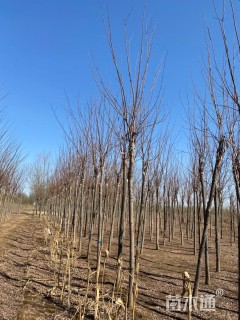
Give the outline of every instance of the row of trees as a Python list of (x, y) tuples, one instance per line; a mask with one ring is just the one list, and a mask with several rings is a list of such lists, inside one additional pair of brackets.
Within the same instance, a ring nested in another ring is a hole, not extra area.
[(0, 113), (0, 221), (4, 221), (14, 212), (18, 212), (21, 201), (21, 197), (19, 197), (19, 193), (22, 189), (23, 176), (20, 167), (22, 160), (22, 154), (20, 149), (20, 145), (15, 138), (10, 126), (6, 122), (4, 110), (1, 110)]
[[(209, 255), (208, 246), (209, 236), (215, 235), (216, 273), (221, 271), (220, 247), (225, 224), (227, 223), (230, 243), (237, 239), (237, 222), (239, 234), (240, 176), (240, 137), (239, 133), (240, 115), (239, 85), (238, 78), (240, 51), (239, 33), (231, 0), (230, 7), (233, 24), (233, 33), (236, 39), (235, 48), (230, 47), (225, 30), (224, 17), (216, 11), (222, 38), (225, 58), (223, 63), (219, 64), (210, 32), (208, 44), (208, 58), (204, 70), (204, 80), (206, 85), (203, 96), (200, 90), (195, 89), (194, 98), (188, 117), (190, 132), (188, 158), (183, 162), (178, 160), (174, 150), (174, 144), (166, 125), (166, 113), (162, 101), (161, 89), (162, 79), (161, 66), (156, 67), (154, 73), (150, 67), (153, 38), (153, 32), (143, 24), (139, 48), (133, 69), (126, 29), (124, 40), (125, 55), (120, 65), (112, 37), (110, 21), (108, 18), (106, 35), (116, 77), (116, 86), (109, 88), (97, 67), (94, 76), (101, 97), (82, 106), (73, 107), (69, 104), (67, 111), (70, 126), (64, 129), (66, 140), (65, 148), (61, 151), (54, 170), (47, 176), (46, 163), (36, 173), (33, 188), (38, 211), (46, 211), (56, 226), (81, 254), (83, 238), (88, 236), (87, 256), (89, 260), (96, 256), (97, 284), (99, 280), (102, 250), (106, 248), (111, 255), (113, 239), (117, 239), (117, 257), (118, 265), (122, 263), (124, 248), (129, 245), (129, 258), (128, 305), (130, 309), (134, 307), (136, 297), (139, 268), (139, 256), (143, 254), (146, 239), (155, 244), (156, 250), (178, 236), (182, 244), (193, 238), (193, 253), (198, 256), (194, 289), (194, 296), (198, 293), (202, 262), (205, 257), (205, 276), (206, 284), (210, 284)], [(118, 267), (117, 286), (122, 270)], [(93, 246), (93, 238), (97, 237), (97, 247)], [(96, 287), (96, 302), (99, 295)], [(95, 318), (99, 317), (96, 310)]]

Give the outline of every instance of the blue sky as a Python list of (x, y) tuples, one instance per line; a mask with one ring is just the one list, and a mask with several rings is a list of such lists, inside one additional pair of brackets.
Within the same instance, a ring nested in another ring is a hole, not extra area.
[[(164, 80), (164, 100), (166, 105), (172, 109), (171, 123), (175, 128), (175, 133), (183, 136), (184, 118), (184, 112), (181, 100), (185, 103), (187, 95), (191, 95), (192, 87), (192, 78), (196, 81), (200, 81), (201, 65), (205, 51), (205, 30), (206, 24), (216, 33), (216, 21), (211, 0), (151, 0), (147, 1), (137, 0), (83, 0), (0, 0), (0, 37), (1, 41), (0, 60), (0, 86), (2, 94), (8, 94), (1, 104), (7, 107), (7, 118), (13, 125), (16, 135), (21, 142), (24, 152), (28, 154), (28, 162), (41, 152), (56, 154), (63, 140), (62, 132), (52, 112), (52, 107), (56, 109), (60, 118), (64, 119), (63, 109), (66, 105), (66, 95), (73, 100), (78, 96), (81, 101), (87, 100), (90, 96), (96, 93), (96, 88), (91, 71), (91, 53), (106, 79), (111, 77), (111, 69), (109, 65), (109, 53), (107, 47), (103, 21), (108, 9), (111, 17), (113, 34), (117, 49), (121, 50), (121, 36), (123, 32), (123, 19), (131, 12), (130, 24), (133, 37), (137, 36), (144, 7), (156, 28), (153, 57), (157, 64), (163, 56), (167, 56)], [(216, 36), (216, 44), (220, 40)]]

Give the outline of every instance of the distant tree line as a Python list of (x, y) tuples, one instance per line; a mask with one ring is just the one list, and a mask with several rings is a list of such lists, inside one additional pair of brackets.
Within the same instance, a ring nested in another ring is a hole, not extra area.
[(13, 212), (14, 213), (19, 212), (20, 205), (21, 201), (18, 194), (22, 187), (23, 176), (21, 168), (21, 164), (23, 159), (20, 144), (17, 140), (11, 128), (6, 119), (5, 109), (1, 109), (0, 112), (0, 222), (7, 220)]

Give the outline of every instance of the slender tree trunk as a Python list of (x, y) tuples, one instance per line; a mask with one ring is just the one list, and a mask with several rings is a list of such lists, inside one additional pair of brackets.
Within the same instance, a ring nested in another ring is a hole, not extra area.
[(108, 246), (108, 251), (111, 252), (111, 247), (113, 235), (114, 230), (114, 226), (115, 218), (117, 210), (118, 204), (119, 194), (120, 178), (120, 174), (118, 174), (117, 179), (117, 183), (116, 190), (114, 198), (114, 202), (112, 212), (111, 222), (110, 227), (109, 237)]
[(95, 305), (94, 320), (99, 319), (98, 310), (99, 297), (100, 287), (99, 281), (101, 262), (101, 258), (102, 242), (103, 240), (102, 235), (103, 229), (102, 231), (103, 224), (102, 226), (103, 218), (103, 180), (104, 164), (104, 160), (100, 158), (100, 171), (99, 192), (99, 210), (98, 215), (99, 213), (98, 220), (98, 234), (97, 253), (97, 257), (96, 278), (96, 292), (95, 297), (96, 295), (95, 301)]
[(218, 199), (217, 188), (215, 188), (214, 202), (215, 208), (215, 239), (216, 257), (216, 272), (220, 272), (220, 245), (219, 228), (219, 217), (220, 209)]
[(116, 289), (118, 290), (120, 284), (121, 276), (122, 261), (123, 247), (124, 238), (125, 226), (125, 209), (126, 205), (127, 185), (127, 180), (126, 173), (127, 169), (126, 156), (126, 148), (124, 144), (124, 150), (122, 154), (122, 191), (121, 198), (120, 219), (119, 223), (118, 244), (117, 265), (117, 270)]
[(98, 235), (97, 254), (97, 270), (99, 267), (99, 272), (100, 270), (100, 261), (102, 245), (102, 235), (103, 229), (102, 231), (103, 213), (103, 183), (104, 165), (102, 158), (100, 161), (100, 172), (99, 191), (99, 199), (98, 225)]
[(190, 204), (189, 196), (188, 195), (187, 206), (187, 216), (186, 231), (186, 235), (188, 241), (189, 239), (189, 218)]
[(212, 177), (211, 187), (209, 195), (209, 197), (207, 205), (205, 212), (205, 216), (204, 227), (200, 246), (199, 251), (197, 266), (196, 274), (195, 278), (193, 296), (197, 297), (198, 293), (201, 270), (202, 259), (207, 238), (208, 226), (210, 215), (210, 211), (214, 195), (214, 192), (217, 178), (220, 168), (222, 160), (224, 153), (224, 147), (225, 141), (226, 140), (222, 139), (219, 141), (219, 145), (218, 147), (216, 156), (216, 160)]
[[(147, 214), (149, 217), (149, 234), (150, 242), (152, 242), (153, 236), (153, 215), (153, 209), (154, 193), (150, 191), (150, 186), (148, 186), (148, 188), (146, 196), (144, 202), (144, 211), (143, 218), (144, 224), (143, 229), (144, 229), (142, 237), (144, 240), (145, 236), (145, 232), (146, 226)], [(147, 206), (148, 196), (149, 198), (148, 210), (147, 211)], [(143, 243), (142, 246), (143, 248)]]
[(137, 245), (140, 249), (141, 245), (141, 235), (143, 231), (143, 220), (144, 202), (145, 202), (144, 197), (145, 186), (146, 176), (146, 172), (144, 169), (144, 163), (143, 161), (142, 168), (142, 177), (141, 192), (140, 205), (140, 209), (138, 217), (138, 222), (137, 239)]
[(239, 155), (237, 152), (236, 158), (232, 157), (232, 169), (235, 185), (236, 194), (237, 200), (237, 206), (236, 204), (237, 209), (237, 213), (238, 229), (238, 312), (238, 319), (240, 320), (240, 209), (239, 211), (240, 203), (240, 164)]
[(157, 186), (156, 191), (156, 250), (159, 250), (159, 213), (160, 215), (159, 210), (159, 189)]
[(126, 155), (126, 150), (124, 150), (122, 158), (122, 192), (121, 203), (120, 220), (119, 227), (118, 246), (118, 253), (117, 260), (119, 260), (122, 256), (123, 248), (125, 220), (125, 211), (126, 203), (127, 187), (126, 170), (127, 172)]
[(89, 238), (88, 242), (87, 259), (89, 259), (91, 250), (92, 238), (94, 225), (96, 213), (96, 203), (97, 197), (98, 179), (98, 171), (95, 167), (94, 181), (95, 181), (94, 185), (93, 194), (92, 206), (92, 210), (90, 218)]
[[(237, 206), (237, 210), (238, 216), (237, 214), (238, 220), (238, 309), (239, 307), (238, 319), (240, 320), (240, 212), (239, 208), (240, 204), (240, 199), (238, 198)], [(239, 190), (240, 188), (240, 183), (239, 185)]]
[(167, 226), (167, 199), (165, 197), (165, 191), (163, 197), (164, 201), (163, 199), (164, 203), (164, 223), (163, 238), (163, 244), (165, 247), (166, 242), (166, 238)]
[(194, 219), (193, 223), (194, 233), (194, 255), (196, 255), (196, 245), (197, 241), (196, 236), (196, 210), (197, 212), (196, 203), (196, 193), (194, 189), (194, 201), (193, 205), (194, 205), (193, 211), (194, 209), (193, 215), (193, 219)]
[(129, 161), (128, 182), (128, 187), (129, 209), (129, 223), (130, 251), (130, 266), (128, 296), (128, 307), (131, 309), (133, 306), (133, 292), (135, 276), (135, 242), (134, 227), (133, 194), (133, 182), (134, 164), (135, 160), (134, 158), (135, 142), (130, 140), (129, 145)]
[[(207, 220), (206, 215), (207, 217), (206, 208), (206, 199), (204, 181), (204, 170), (202, 166), (200, 164), (200, 180), (202, 191), (202, 199), (203, 207), (204, 225), (204, 229)], [(209, 285), (210, 281), (209, 262), (208, 245), (208, 235), (206, 232), (205, 247), (205, 284), (208, 285)], [(211, 212), (209, 208), (209, 220), (211, 220)]]
[[(89, 216), (91, 217), (93, 213), (92, 212), (91, 203), (90, 205), (89, 200), (86, 204), (86, 211), (84, 217), (85, 215), (84, 228), (84, 237), (88, 236), (87, 235), (87, 230), (88, 226)], [(92, 186), (89, 186), (87, 193), (87, 197), (85, 198), (90, 199), (94, 197), (94, 192), (93, 188), (90, 187)], [(89, 233), (90, 231), (90, 226), (89, 228)], [(91, 192), (92, 189), (92, 193)], [(91, 221), (91, 218), (90, 219)]]
[(200, 248), (201, 240), (201, 206), (199, 197), (200, 197), (198, 192), (197, 197), (197, 207), (198, 223), (198, 244)]
[(168, 190), (167, 199), (167, 215), (168, 231), (168, 241), (171, 242), (171, 215), (172, 217), (171, 213), (170, 198), (170, 190)]
[(84, 193), (84, 177), (80, 186), (81, 193), (80, 196), (80, 202), (79, 225), (79, 254), (81, 255), (82, 244), (83, 230), (83, 223), (84, 207), (84, 198), (85, 200)]
[[(147, 206), (148, 200), (149, 198), (148, 213), (151, 218), (151, 225), (153, 224), (152, 219), (153, 221), (153, 204), (154, 196), (153, 191), (150, 195), (150, 190), (149, 187), (144, 201), (144, 205), (143, 222), (142, 230), (141, 245), (140, 254), (144, 253), (143, 252), (145, 239), (146, 228), (147, 212)], [(150, 241), (152, 241), (152, 235), (153, 227), (151, 227), (150, 237)]]

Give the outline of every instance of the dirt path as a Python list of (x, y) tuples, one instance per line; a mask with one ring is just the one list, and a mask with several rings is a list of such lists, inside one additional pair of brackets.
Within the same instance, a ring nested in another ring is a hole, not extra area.
[(5, 240), (7, 239), (8, 235), (11, 235), (21, 224), (25, 223), (28, 218), (29, 220), (29, 216), (25, 214), (18, 214), (20, 215), (15, 215), (12, 217), (6, 222), (1, 223), (0, 232), (0, 242), (1, 246), (4, 245)]
[[(11, 217), (8, 221), (1, 224), (0, 231), (0, 289), (1, 287), (0, 296), (0, 319), (17, 319), (17, 310), (20, 306), (22, 302), (22, 291), (24, 284), (23, 280), (24, 278), (24, 266), (17, 265), (18, 261), (10, 261), (10, 257), (16, 253), (17, 245), (17, 233), (21, 230), (21, 226), (26, 223), (26, 221), (29, 217), (22, 214)], [(20, 257), (16, 255), (17, 260)], [(21, 260), (25, 259), (21, 256)]]
[(30, 285), (31, 279), (31, 272), (34, 267), (38, 252), (44, 244), (43, 235), (43, 226), (39, 218), (28, 214), (13, 215), (8, 222), (3, 223), (0, 227), (0, 308), (0, 320), (29, 320), (52, 319), (62, 312), (61, 308), (51, 303), (37, 292), (33, 292)]

